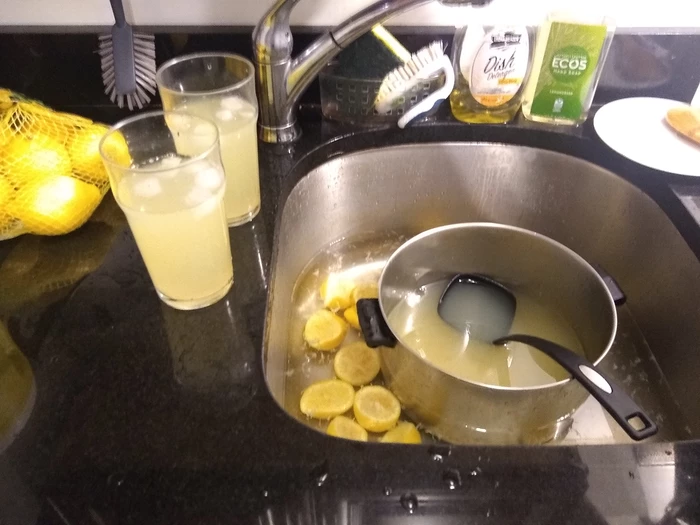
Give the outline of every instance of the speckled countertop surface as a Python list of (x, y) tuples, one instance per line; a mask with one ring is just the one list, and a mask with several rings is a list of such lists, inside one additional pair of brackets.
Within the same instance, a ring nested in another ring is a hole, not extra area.
[[(662, 176), (632, 165), (600, 144), (589, 127), (565, 133), (536, 129), (525, 123), (506, 126), (467, 127), (451, 122), (426, 124), (404, 131), (361, 132), (311, 119), (300, 142), (290, 146), (260, 145), (263, 210), (253, 222), (230, 230), (236, 282), (224, 300), (201, 311), (179, 312), (159, 302), (121, 211), (109, 194), (87, 226), (61, 238), (23, 237), (0, 243), (0, 311), (12, 337), (33, 366), (37, 397), (23, 429), (0, 456), (0, 523), (265, 523), (587, 523), (648, 523), (655, 500), (648, 487), (673, 495), (668, 523), (699, 523), (700, 509), (692, 495), (700, 491), (700, 443), (696, 442), (635, 446), (501, 448), (432, 446), (411, 447), (353, 443), (326, 437), (290, 419), (270, 397), (263, 378), (261, 349), (274, 229), (279, 205), (301, 174), (287, 175), (300, 158), (310, 167), (335, 154), (387, 144), (448, 140), (514, 142), (595, 158), (648, 192), (669, 214), (696, 254), (700, 254), (700, 229)], [(683, 195), (700, 194), (699, 186), (676, 180)], [(451, 476), (460, 480), (452, 491), (445, 480)]]

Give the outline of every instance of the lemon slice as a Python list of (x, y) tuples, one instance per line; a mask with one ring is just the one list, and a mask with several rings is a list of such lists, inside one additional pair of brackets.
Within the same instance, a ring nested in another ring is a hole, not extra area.
[(357, 306), (352, 306), (343, 311), (343, 316), (350, 326), (356, 330), (360, 330), (359, 318), (358, 317)]
[(386, 432), (379, 441), (386, 443), (420, 444), (422, 441), (419, 431), (413, 423), (407, 422), (399, 422), (394, 428)]
[(368, 441), (368, 436), (367, 431), (354, 421), (347, 417), (343, 416), (336, 416), (329, 424), (327, 430), (327, 434), (332, 436), (359, 441)]
[(319, 289), (320, 296), (325, 307), (335, 312), (349, 307), (353, 304), (352, 299), (352, 295), (355, 285), (350, 281), (338, 277), (334, 275), (330, 275), (322, 284)]
[(352, 300), (354, 304), (361, 299), (367, 299), (378, 298), (378, 285), (374, 283), (360, 283), (355, 286), (352, 292)]
[(376, 377), (380, 370), (380, 360), (377, 351), (368, 347), (364, 342), (355, 342), (341, 348), (336, 355), (334, 359), (334, 371), (337, 377), (355, 386), (360, 386), (368, 384)]
[(342, 318), (335, 314), (326, 310), (319, 310), (310, 317), (306, 323), (303, 334), (304, 339), (308, 345), (317, 350), (328, 351), (335, 349), (341, 344), (345, 337), (347, 332), (347, 324)]
[(371, 432), (383, 432), (393, 428), (396, 424), (400, 416), (401, 408), (399, 401), (388, 389), (380, 386), (368, 386), (361, 389), (356, 393), (353, 408), (354, 414), (357, 421), (362, 427)]
[(336, 379), (331, 379), (318, 382), (311, 385), (303, 392), (300, 401), (300, 409), (302, 413), (310, 417), (320, 419), (330, 419), (346, 412), (352, 407), (355, 394), (354, 388), (349, 383)]

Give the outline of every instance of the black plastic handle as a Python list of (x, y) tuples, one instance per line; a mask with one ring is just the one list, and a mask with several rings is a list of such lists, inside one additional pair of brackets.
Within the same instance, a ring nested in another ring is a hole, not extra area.
[(378, 299), (359, 299), (356, 304), (360, 327), (367, 346), (374, 348), (381, 346), (395, 347), (397, 341), (387, 324), (381, 310)]
[[(644, 412), (620, 387), (594, 367), (590, 362), (568, 349), (550, 341), (535, 336), (516, 334), (494, 340), (494, 344), (503, 344), (510, 341), (520, 342), (538, 349), (553, 359), (563, 367), (597, 399), (600, 403), (631, 438), (638, 441), (657, 434), (658, 428)], [(644, 425), (641, 429), (633, 426), (632, 421), (640, 421)]]
[(626, 301), (626, 295), (614, 278), (599, 265), (593, 265), (594, 269), (602, 279), (609, 291), (614, 301), (614, 304), (618, 306), (623, 305)]

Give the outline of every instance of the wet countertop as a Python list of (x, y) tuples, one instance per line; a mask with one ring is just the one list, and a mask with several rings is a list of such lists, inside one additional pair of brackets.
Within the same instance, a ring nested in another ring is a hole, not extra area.
[(280, 204), (302, 174), (332, 156), (381, 145), (431, 141), (511, 142), (566, 152), (595, 161), (638, 185), (666, 211), (696, 254), (700, 257), (700, 229), (687, 205), (700, 187), (685, 179), (664, 176), (626, 161), (599, 143), (589, 125), (564, 132), (522, 122), (506, 126), (465, 126), (440, 118), (407, 130), (361, 131), (308, 118), (301, 141), (289, 146), (260, 145), (262, 211), (251, 223), (229, 230), (234, 261), (234, 286), (222, 302), (195, 312), (176, 311), (159, 302), (123, 215), (109, 193), (87, 226), (58, 239), (27, 236), (0, 243), (0, 312), (12, 338), (32, 365), (35, 382), (35, 400), (22, 417), (13, 442), (0, 440), (0, 520), (1, 524), (50, 523), (261, 523), (454, 523), (573, 524), (700, 523), (700, 441), (664, 444), (569, 447), (469, 447), (362, 444), (329, 438), (292, 420), (269, 395), (264, 380), (261, 350), (275, 225)]

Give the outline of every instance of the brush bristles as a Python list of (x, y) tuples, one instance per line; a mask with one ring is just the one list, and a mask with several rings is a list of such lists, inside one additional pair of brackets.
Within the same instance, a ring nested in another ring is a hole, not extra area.
[(383, 106), (384, 110), (388, 111), (394, 102), (411, 91), (418, 83), (424, 79), (420, 73), (430, 64), (444, 55), (444, 46), (442, 41), (435, 41), (413, 54), (408, 62), (396, 68), (386, 75), (382, 82), (376, 98), (375, 105), (378, 109)]
[(156, 93), (156, 87), (155, 77), (156, 73), (155, 50), (155, 39), (154, 35), (134, 33), (133, 38), (135, 81), (135, 90), (128, 93), (118, 93), (116, 89), (115, 73), (113, 51), (113, 44), (111, 35), (100, 35), (99, 40), (99, 46), (98, 53), (101, 59), (102, 78), (106, 95), (122, 109), (125, 105), (130, 111), (135, 108), (142, 109)]

